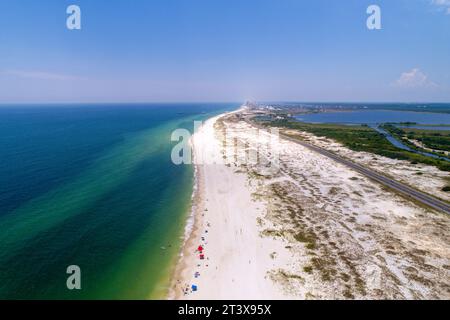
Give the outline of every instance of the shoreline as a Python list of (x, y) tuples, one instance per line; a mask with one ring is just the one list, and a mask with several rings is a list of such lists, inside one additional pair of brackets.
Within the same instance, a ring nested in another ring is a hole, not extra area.
[(182, 245), (179, 253), (175, 259), (176, 262), (170, 278), (169, 289), (166, 299), (171, 300), (175, 300), (180, 299), (181, 295), (176, 289), (179, 289), (180, 280), (189, 267), (188, 261), (191, 250), (195, 246), (194, 242), (195, 236), (200, 230), (199, 225), (200, 214), (199, 209), (200, 199), (199, 185), (201, 180), (199, 170), (194, 170), (194, 185), (191, 209), (186, 219), (183, 235)]
[[(448, 252), (450, 240), (445, 231), (450, 224), (449, 218), (409, 202), (354, 171), (304, 147), (284, 139), (273, 141), (274, 135), (268, 132), (255, 130), (239, 116), (225, 113), (207, 120), (193, 137), (195, 177), (190, 216), (186, 217), (185, 239), (172, 274), (167, 299), (229, 300), (326, 299), (415, 299), (449, 297), (444, 289), (447, 285), (446, 276), (450, 259)], [(249, 152), (257, 149), (258, 163), (242, 162), (242, 151)], [(274, 159), (275, 154), (279, 156), (279, 161), (268, 167), (264, 160)]]
[[(242, 112), (241, 108), (235, 111), (222, 114), (207, 120), (193, 137), (197, 184), (192, 206), (194, 221), (193, 228), (180, 253), (178, 262), (173, 273), (167, 298), (173, 300), (208, 299), (206, 300), (253, 299), (269, 300), (274, 299), (295, 299), (292, 295), (281, 290), (273, 280), (273, 276), (268, 270), (277, 269), (289, 263), (289, 252), (284, 241), (262, 237), (259, 222), (267, 211), (268, 202), (256, 199), (255, 193), (258, 186), (250, 182), (247, 170), (240, 170), (236, 164), (228, 163), (236, 161), (235, 145), (225, 142), (223, 133), (226, 126), (220, 119), (227, 119), (235, 113)], [(225, 157), (227, 147), (234, 157)], [(202, 246), (202, 252), (197, 248)]]

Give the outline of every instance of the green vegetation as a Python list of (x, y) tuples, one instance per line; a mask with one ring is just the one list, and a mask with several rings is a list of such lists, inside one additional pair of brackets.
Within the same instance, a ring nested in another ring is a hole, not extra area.
[(298, 241), (304, 243), (305, 243), (305, 247), (310, 250), (312, 250), (316, 249), (317, 245), (316, 240), (318, 239), (317, 238), (314, 232), (310, 230), (306, 231), (307, 232), (300, 231), (294, 235), (294, 238)]
[(306, 266), (303, 268), (304, 272), (311, 274), (313, 272), (313, 268), (310, 266)]
[(341, 143), (347, 147), (354, 151), (364, 151), (391, 158), (401, 160), (407, 160), (413, 163), (421, 163), (435, 166), (444, 171), (450, 171), (450, 164), (448, 161), (436, 159), (397, 148), (393, 145), (380, 133), (364, 125), (358, 126), (350, 126), (330, 124), (311, 124), (288, 120), (280, 120), (276, 121), (262, 121), (261, 123), (266, 126), (274, 126), (282, 128), (292, 129), (309, 132), (317, 136), (329, 138)]
[[(406, 140), (417, 140), (427, 148), (432, 149), (437, 151), (446, 151), (450, 152), (450, 131), (432, 130), (427, 130), (411, 128), (400, 128), (393, 126), (395, 125), (387, 124), (383, 126), (383, 127), (390, 132), (407, 144), (412, 147), (418, 148)], [(439, 156), (439, 152), (435, 152), (438, 154)]]

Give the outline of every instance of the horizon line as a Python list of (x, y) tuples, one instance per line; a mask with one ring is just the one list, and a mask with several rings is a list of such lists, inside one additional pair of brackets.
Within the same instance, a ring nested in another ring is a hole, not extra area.
[(244, 100), (244, 102), (234, 101), (82, 101), (54, 101), (32, 102), (20, 102), (16, 101), (10, 102), (0, 102), (0, 105), (36, 105), (43, 104), (52, 105), (56, 104), (71, 105), (75, 105), (94, 104), (98, 105), (103, 104), (175, 104), (207, 104), (211, 103), (215, 104), (222, 103), (242, 103), (248, 102), (268, 104), (288, 104), (292, 103), (313, 104), (328, 104), (332, 103), (339, 104), (386, 104), (390, 103), (403, 104), (450, 104), (450, 101), (349, 101), (336, 100), (322, 101), (319, 100), (315, 101), (297, 101), (293, 100), (281, 101), (264, 101)]

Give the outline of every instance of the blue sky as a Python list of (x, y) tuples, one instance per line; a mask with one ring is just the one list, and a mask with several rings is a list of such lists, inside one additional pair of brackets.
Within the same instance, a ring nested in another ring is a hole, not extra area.
[[(1, 0), (0, 5), (0, 102), (85, 102), (242, 101), (248, 99), (260, 101), (432, 101), (450, 102), (450, 0), (253, 0), (70, 0)], [(371, 4), (380, 5), (382, 14), (382, 30), (369, 31), (366, 27), (366, 9)], [(66, 29), (66, 7), (71, 4), (79, 5), (82, 13), (82, 30)]]

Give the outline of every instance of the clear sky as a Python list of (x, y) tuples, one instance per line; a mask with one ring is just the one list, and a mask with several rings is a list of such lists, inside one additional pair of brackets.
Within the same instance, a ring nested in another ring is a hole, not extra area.
[[(0, 102), (91, 102), (242, 101), (248, 99), (260, 101), (359, 101), (450, 102), (450, 0), (167, 0), (0, 0)], [(366, 26), (366, 9), (371, 4), (380, 5), (382, 15), (382, 30), (368, 30)], [(66, 7), (71, 4), (79, 5), (82, 13), (82, 30), (66, 29)]]

